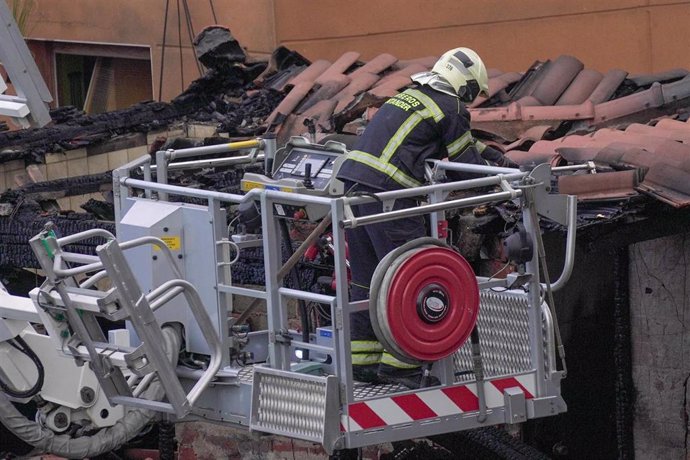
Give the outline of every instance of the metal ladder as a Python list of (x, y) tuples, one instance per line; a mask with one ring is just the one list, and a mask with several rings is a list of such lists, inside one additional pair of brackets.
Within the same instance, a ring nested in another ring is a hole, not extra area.
[(54, 101), (18, 28), (13, 15), (4, 0), (0, 4), (0, 18), (2, 22), (0, 29), (0, 60), (14, 86), (17, 96), (3, 94), (7, 89), (5, 81), (0, 77), (0, 115), (12, 117), (22, 128), (33, 127), (43, 127), (51, 121), (47, 103)]
[[(190, 412), (195, 402), (212, 381), (221, 366), (221, 342), (194, 286), (182, 279), (171, 252), (162, 240), (151, 236), (120, 243), (106, 230), (94, 229), (59, 239), (50, 226), (29, 241), (46, 275), (46, 282), (34, 294), (47, 328), (64, 352), (70, 354), (79, 362), (89, 362), (110, 402), (175, 414), (181, 418)], [(176, 374), (176, 363), (172, 363), (166, 352), (162, 328), (155, 318), (154, 311), (179, 295), (184, 296), (212, 351), (208, 366), (189, 392), (185, 391)], [(124, 250), (148, 244), (156, 246), (172, 265), (178, 279), (170, 280), (144, 295), (123, 254)], [(97, 321), (98, 317), (113, 321), (128, 320), (142, 343), (136, 347), (108, 343)], [(124, 371), (131, 375), (151, 380), (156, 375), (167, 396), (167, 402), (145, 399), (133, 393)], [(96, 237), (106, 239), (105, 243), (97, 248), (97, 256), (78, 254), (66, 251), (64, 246)], [(113, 286), (105, 292), (91, 289), (96, 282), (107, 277)], [(76, 276), (92, 274), (80, 283), (76, 281)]]

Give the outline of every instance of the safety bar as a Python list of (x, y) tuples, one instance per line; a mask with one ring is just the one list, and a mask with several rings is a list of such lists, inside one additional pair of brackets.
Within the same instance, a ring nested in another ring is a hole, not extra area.
[(171, 149), (158, 151), (157, 154), (161, 152), (165, 153), (165, 159), (171, 161), (177, 159), (187, 158), (195, 156), (200, 156), (231, 152), (249, 149), (266, 148), (268, 144), (268, 142), (261, 139), (252, 139), (254, 140), (239, 141), (222, 144), (211, 145), (209, 146), (195, 147), (180, 149)]
[(450, 209), (473, 206), (492, 202), (509, 200), (521, 196), (522, 190), (509, 191), (492, 193), (475, 197), (471, 197), (418, 206), (413, 208), (409, 208), (369, 215), (357, 218), (353, 217), (343, 220), (341, 224), (344, 228), (354, 228), (358, 226), (371, 224), (401, 218), (413, 216)]
[[(195, 288), (190, 282), (180, 279), (174, 279), (164, 283), (145, 296), (150, 300), (158, 298), (170, 300), (180, 293), (184, 295), (201, 330), (211, 349), (210, 360), (207, 368), (201, 377), (187, 394), (187, 399), (192, 406), (195, 403), (203, 391), (210, 383), (220, 368), (222, 351), (222, 345), (214, 327), (204, 308), (203, 302)], [(174, 291), (177, 295), (170, 297), (166, 296), (166, 291)], [(163, 305), (160, 303), (157, 308)], [(153, 303), (151, 307), (153, 311)]]
[(435, 169), (439, 169), (473, 173), (494, 175), (501, 174), (521, 174), (523, 176), (529, 173), (516, 168), (503, 167), (484, 165), (480, 165), (437, 160), (432, 160)]
[[(277, 290), (281, 296), (294, 299), (310, 301), (329, 305), (332, 317), (335, 318), (335, 309), (337, 305), (337, 301), (336, 297), (328, 295), (282, 287)], [(314, 344), (309, 342), (305, 342), (297, 339), (292, 339), (291, 346), (302, 349), (306, 349), (326, 354), (330, 354), (334, 352), (334, 346), (328, 347)]]
[[(551, 284), (551, 290), (556, 291), (562, 288), (567, 282), (572, 274), (574, 264), (577, 221), (577, 197), (573, 195), (567, 195), (567, 215), (565, 259), (563, 270), (557, 281)], [(546, 289), (546, 284), (542, 283), (542, 287)]]
[(136, 179), (126, 178), (121, 178), (120, 183), (122, 186), (146, 189), (159, 192), (165, 192), (179, 195), (223, 202), (229, 202), (237, 204), (259, 199), (260, 196), (264, 195), (268, 198), (287, 203), (302, 204), (318, 204), (326, 206), (330, 206), (334, 199), (313, 195), (308, 195), (277, 191), (278, 190), (268, 190), (256, 188), (251, 190), (244, 195), (239, 195), (222, 192), (211, 191), (157, 183), (151, 183)]
[[(167, 179), (169, 168), (169, 162), (178, 159), (231, 152), (249, 149), (260, 149), (265, 152), (264, 159), (264, 170), (268, 169), (275, 156), (276, 148), (276, 141), (275, 137), (267, 137), (262, 139), (258, 138), (253, 140), (241, 141), (215, 145), (174, 150), (174, 149), (156, 151), (157, 182), (161, 184), (167, 184)], [(159, 199), (166, 201), (168, 196), (166, 191), (159, 191)]]
[(160, 197), (160, 193), (176, 194), (184, 196), (206, 199), (213, 199), (225, 202), (242, 203), (245, 199), (261, 191), (258, 189), (251, 190), (247, 195), (241, 195), (204, 190), (158, 183), (124, 177), (120, 179), (120, 184), (125, 187), (138, 188), (158, 192)]
[[(168, 163), (167, 171), (190, 169), (213, 167), (250, 163), (260, 160), (265, 160), (265, 154), (259, 154), (255, 156), (251, 155), (247, 155), (225, 158), (220, 158), (204, 160), (196, 160), (184, 162)], [(157, 165), (152, 165), (150, 170), (157, 171)]]
[(54, 256), (53, 265), (53, 270), (55, 275), (63, 277), (68, 277), (91, 272), (103, 270), (103, 266), (101, 262), (97, 262), (84, 265), (68, 269), (61, 269), (63, 259), (62, 255), (58, 254)]
[(162, 239), (150, 236), (144, 236), (127, 241), (119, 244), (121, 249), (125, 250), (144, 245), (149, 244), (156, 246), (163, 252), (171, 265), (175, 275), (179, 278), (183, 277), (172, 252)]
[(149, 299), (150, 305), (151, 310), (155, 312), (158, 309), (163, 306), (183, 292), (183, 288), (178, 286), (171, 289), (164, 291), (159, 292), (159, 289), (157, 289), (148, 294), (147, 297)]
[[(154, 245), (161, 249), (170, 263), (176, 276), (181, 277), (181, 273), (169, 248), (162, 240), (154, 237), (141, 237), (121, 244), (120, 247), (126, 249), (149, 243)], [(80, 284), (80, 288), (90, 288), (98, 281), (107, 277), (107, 272), (102, 270), (93, 275)], [(87, 256), (91, 258), (96, 256)], [(66, 257), (64, 260), (68, 260)]]
[(78, 286), (83, 289), (87, 289), (92, 287), (99, 281), (107, 277), (107, 273), (105, 270), (101, 270), (88, 278)]
[[(434, 192), (444, 191), (465, 190), (494, 185), (500, 185), (507, 182), (523, 178), (527, 173), (518, 172), (513, 174), (501, 174), (482, 178), (470, 179), (459, 181), (440, 183), (412, 188), (381, 192), (374, 194), (382, 201), (386, 201), (401, 198), (417, 197), (430, 194)], [(369, 196), (354, 196), (345, 198), (347, 205), (359, 204), (376, 201), (378, 200)]]
[(71, 244), (91, 238), (98, 237), (102, 237), (108, 240), (112, 240), (116, 237), (110, 232), (104, 229), (100, 229), (96, 228), (59, 238), (56, 238), (57, 242), (60, 247), (64, 247), (66, 245)]
[(332, 306), (336, 306), (336, 297), (328, 295), (316, 293), (308, 291), (304, 291), (288, 288), (281, 287), (278, 291), (280, 295), (290, 298), (312, 301), (319, 303), (328, 304)]
[[(103, 270), (103, 266), (98, 257), (68, 252), (56, 253), (53, 262), (53, 270), (56, 275), (65, 277), (86, 273)], [(125, 250), (144, 245), (149, 244), (153, 245), (159, 248), (171, 264), (175, 276), (182, 278), (182, 274), (169, 247), (159, 238), (148, 236), (143, 236), (120, 244), (121, 249)], [(62, 248), (64, 244), (68, 244), (96, 236), (110, 235), (109, 240), (115, 240), (113, 235), (105, 230), (97, 229), (93, 229), (75, 234), (68, 237), (57, 239), (58, 246)], [(61, 268), (63, 261), (69, 262), (84, 263), (84, 265), (68, 269)], [(99, 275), (99, 279), (106, 276), (97, 274), (93, 276)], [(92, 281), (89, 286), (96, 282)]]
[[(486, 174), (519, 174), (523, 177), (532, 171), (521, 171), (521, 169), (500, 167), (484, 165), (478, 165), (445, 161), (439, 160), (431, 160), (430, 163), (437, 169), (449, 170), (462, 172)], [(591, 161), (586, 163), (554, 167), (550, 167), (552, 172), (561, 172), (585, 170), (596, 170), (595, 164)]]

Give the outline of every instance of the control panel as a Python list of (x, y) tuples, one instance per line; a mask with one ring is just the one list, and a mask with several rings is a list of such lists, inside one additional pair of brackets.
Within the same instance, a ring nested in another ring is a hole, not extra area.
[(344, 193), (342, 183), (335, 178), (337, 171), (347, 152), (345, 145), (339, 142), (329, 141), (322, 145), (309, 143), (304, 137), (292, 137), (284, 148), (277, 151), (272, 176), (253, 173), (246, 173), (241, 182), (241, 188), (245, 192), (255, 188), (262, 188), (307, 194), (336, 196)]

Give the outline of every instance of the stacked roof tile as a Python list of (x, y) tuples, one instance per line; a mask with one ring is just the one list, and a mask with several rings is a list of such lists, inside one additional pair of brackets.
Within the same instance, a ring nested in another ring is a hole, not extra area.
[[(690, 96), (690, 77), (687, 70), (677, 69), (654, 75), (629, 76), (626, 71), (612, 70), (604, 74), (586, 67), (573, 56), (561, 56), (552, 61), (536, 62), (524, 73), (491, 70), (489, 83), (491, 98), (478, 99), (471, 107), (474, 126), (492, 131), (489, 123), (519, 121), (533, 124), (537, 122), (581, 121), (593, 126), (611, 122), (633, 114), (670, 105)], [(333, 63), (323, 60), (316, 61), (285, 83), (281, 83), (279, 90), (290, 90), (283, 102), (268, 119), (269, 123), (280, 122), (291, 115), (316, 118), (323, 120), (342, 111), (359, 95), (365, 92), (376, 97), (388, 97), (410, 84), (410, 74), (431, 69), (435, 57), (401, 62), (389, 54), (381, 54), (363, 65), (357, 61), (360, 54), (348, 51)], [(518, 125), (504, 125), (495, 134), (512, 131), (514, 135), (500, 136), (509, 140), (518, 139), (520, 132)], [(322, 125), (319, 129), (328, 130), (328, 125)]]
[[(690, 124), (672, 118), (687, 119), (686, 111), (690, 106), (690, 73), (684, 69), (673, 69), (662, 73), (635, 76), (617, 68), (604, 73), (586, 67), (574, 56), (561, 56), (556, 59), (536, 62), (523, 73), (489, 70), (490, 98), (476, 100), (470, 107), (473, 128), (476, 133), (508, 153), (509, 157), (521, 164), (547, 162), (556, 165), (592, 161), (599, 165), (598, 174), (562, 176), (559, 181), (560, 191), (577, 194), (582, 200), (593, 200), (629, 198), (644, 193), (677, 207), (690, 206), (690, 144)], [(267, 120), (268, 129), (276, 131), (283, 141), (292, 135), (305, 134), (311, 125), (312, 133), (361, 132), (377, 106), (410, 84), (410, 75), (430, 69), (436, 60), (432, 57), (402, 62), (389, 54), (382, 54), (365, 63), (359, 62), (359, 53), (347, 52), (334, 62), (318, 60), (296, 72), (274, 89), (286, 91), (287, 95)]]
[(623, 129), (602, 128), (587, 134), (573, 134), (550, 140), (538, 140), (525, 150), (519, 149), (509, 150), (507, 155), (517, 163), (548, 162), (553, 164), (597, 162), (606, 173), (589, 176), (571, 176), (561, 177), (559, 184), (561, 192), (578, 194), (582, 199), (611, 198), (633, 195), (636, 191), (650, 195), (675, 207), (690, 206), (690, 122), (666, 117), (646, 124), (632, 123)]

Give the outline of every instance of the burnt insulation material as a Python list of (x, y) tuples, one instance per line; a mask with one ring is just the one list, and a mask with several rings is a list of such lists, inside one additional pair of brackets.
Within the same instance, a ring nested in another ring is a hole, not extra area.
[[(92, 214), (78, 213), (72, 213), (64, 215), (53, 215), (47, 216), (39, 215), (40, 209), (36, 204), (23, 206), (13, 216), (0, 217), (0, 233), (2, 237), (0, 241), (0, 266), (6, 266), (30, 268), (39, 268), (38, 263), (28, 244), (29, 239), (41, 232), (47, 222), (53, 222), (59, 236), (76, 233), (95, 228), (103, 228), (113, 233), (115, 232), (115, 225), (111, 222), (98, 221)], [(102, 239), (93, 238), (67, 247), (69, 251), (84, 254), (94, 254), (95, 246), (103, 243)]]
[[(54, 123), (48, 127), (14, 131), (0, 132), (0, 163), (23, 159), (35, 163), (42, 163), (44, 154), (80, 148), (109, 140), (115, 135), (138, 132), (147, 132), (164, 128), (174, 122), (186, 120), (227, 122), (229, 128), (238, 127), (225, 131), (237, 134), (258, 123), (255, 119), (272, 111), (282, 99), (282, 94), (272, 90), (259, 90), (247, 93), (247, 89), (255, 89), (252, 82), (268, 66), (264, 61), (248, 65), (236, 65), (221, 72), (211, 69), (203, 76), (195, 81), (181, 94), (170, 103), (149, 101), (140, 103), (125, 109), (100, 114), (88, 115), (71, 107), (65, 107), (50, 111)], [(258, 134), (259, 127), (247, 131)]]
[(113, 221), (115, 220), (114, 204), (108, 202), (92, 199), (81, 205), (81, 208), (88, 213), (93, 214), (98, 220)]
[(261, 89), (263, 90), (247, 93), (242, 96), (238, 102), (225, 102), (221, 100), (212, 102), (209, 106), (213, 111), (207, 114), (197, 113), (197, 119), (203, 120), (205, 114), (214, 121), (219, 122), (218, 132), (227, 133), (231, 136), (258, 136), (265, 132), (264, 121), (284, 98), (284, 93), (270, 89)]
[(172, 104), (155, 102), (146, 102), (138, 104), (126, 109), (89, 116), (83, 115), (67, 118), (61, 123), (57, 123), (43, 128), (19, 130), (0, 133), (0, 163), (15, 160), (23, 159), (37, 163), (42, 163), (44, 154), (52, 152), (60, 152), (98, 143), (111, 139), (113, 135), (136, 132), (145, 132), (165, 127), (170, 123), (182, 117), (185, 113)]
[(61, 197), (67, 197), (100, 192), (104, 185), (109, 186), (112, 182), (112, 172), (103, 173), (66, 178), (28, 184), (19, 189), (10, 190), (4, 194), (0, 194), (0, 202), (7, 202), (11, 200), (6, 195), (13, 194), (24, 195), (24, 196), (37, 194), (39, 195), (60, 192)]
[(466, 459), (499, 460), (503, 459), (520, 460), (548, 460), (549, 456), (513, 437), (503, 430), (496, 427), (486, 427), (462, 432), (452, 433), (430, 437), (432, 441), (454, 453), (459, 460)]
[[(241, 251), (239, 259), (232, 267), (232, 275), (233, 283), (237, 284), (260, 285), (265, 285), (266, 279), (266, 275), (264, 267), (263, 252), (263, 248), (248, 248)], [(318, 270), (310, 265), (298, 262), (297, 266), (300, 278), (300, 283), (303, 288), (314, 285), (318, 275), (328, 275), (330, 271), (326, 271)], [(291, 288), (297, 288), (292, 277), (288, 276), (285, 279), (285, 286)], [(283, 263), (287, 261), (289, 257), (288, 251), (283, 247), (282, 254)], [(298, 242), (293, 245), (295, 250), (299, 244)]]

